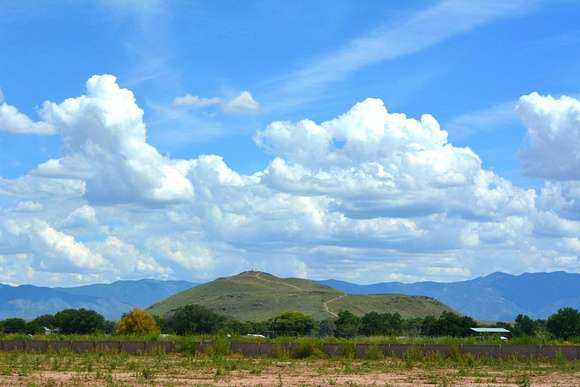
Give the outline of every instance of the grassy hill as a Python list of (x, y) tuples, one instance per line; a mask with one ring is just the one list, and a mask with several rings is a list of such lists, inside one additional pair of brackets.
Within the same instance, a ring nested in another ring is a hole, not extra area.
[(219, 313), (241, 320), (262, 321), (286, 311), (301, 311), (319, 320), (335, 317), (340, 310), (348, 310), (358, 315), (362, 315), (370, 311), (400, 313), (404, 318), (432, 315), (437, 316), (450, 308), (432, 298), (420, 296), (409, 296), (394, 294), (370, 295), (349, 295), (314, 281), (294, 278), (282, 279), (266, 273), (251, 271), (234, 276), (223, 278), (182, 291), (150, 307), (149, 311), (154, 314), (163, 315), (172, 310), (185, 305), (192, 304), (204, 305)]

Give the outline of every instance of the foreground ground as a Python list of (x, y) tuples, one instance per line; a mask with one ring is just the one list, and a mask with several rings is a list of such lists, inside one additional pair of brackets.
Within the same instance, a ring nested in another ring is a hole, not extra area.
[(97, 354), (48, 353), (42, 354), (0, 352), (0, 386), (94, 386), (98, 385), (113, 386), (155, 385), (164, 386), (220, 385), (305, 386), (343, 386), (372, 385), (382, 386), (461, 385), (501, 386), (580, 386), (580, 362), (557, 361), (475, 360), (471, 358), (447, 359), (436, 358), (359, 360), (349, 359), (313, 359), (299, 360), (277, 359), (242, 359), (231, 356), (223, 357), (192, 356), (177, 354), (163, 354), (138, 356), (123, 354)]

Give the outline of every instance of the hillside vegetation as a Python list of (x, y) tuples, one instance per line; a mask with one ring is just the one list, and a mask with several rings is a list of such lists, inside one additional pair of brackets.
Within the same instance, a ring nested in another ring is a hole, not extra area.
[(348, 310), (360, 316), (372, 311), (393, 313), (397, 312), (404, 318), (438, 316), (445, 311), (452, 311), (449, 307), (432, 298), (420, 296), (409, 296), (394, 294), (370, 295), (350, 295), (313, 281), (294, 278), (282, 279), (266, 273), (251, 271), (234, 276), (223, 278), (182, 291), (150, 307), (149, 312), (162, 316), (173, 310), (186, 305), (193, 304), (203, 305), (219, 313), (244, 321), (263, 321), (287, 311), (300, 311), (318, 320), (336, 317), (339, 311)]

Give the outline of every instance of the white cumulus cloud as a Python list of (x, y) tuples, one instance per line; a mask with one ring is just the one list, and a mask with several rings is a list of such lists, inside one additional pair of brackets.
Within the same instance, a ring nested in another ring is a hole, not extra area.
[(521, 153), (521, 157), (525, 171), (530, 175), (553, 180), (580, 180), (580, 101), (572, 97), (564, 96), (557, 98), (550, 96), (543, 96), (535, 92), (521, 97), (517, 109), (519, 115), (527, 129), (527, 135), (525, 147)]
[(525, 212), (534, 207), (534, 193), (516, 188), (510, 182), (483, 169), (479, 158), (471, 149), (455, 147), (447, 142), (447, 134), (431, 115), (423, 115), (419, 121), (398, 113), (389, 113), (379, 99), (368, 99), (352, 107), (350, 111), (335, 119), (318, 124), (308, 120), (297, 122), (276, 122), (256, 135), (256, 142), (268, 152), (277, 157), (263, 174), (263, 181), (277, 190), (303, 195), (328, 195), (334, 199), (333, 205), (348, 215), (354, 217), (371, 217), (384, 216), (407, 217), (437, 213), (465, 216), (488, 217)]
[(35, 122), (27, 116), (19, 111), (17, 108), (4, 102), (0, 98), (0, 131), (18, 134), (52, 135), (56, 133), (54, 126), (42, 121)]
[(98, 223), (95, 209), (88, 205), (84, 205), (77, 208), (70, 213), (60, 224), (61, 227), (70, 228), (83, 227), (87, 227)]
[[(256, 144), (273, 158), (265, 168), (248, 175), (235, 170), (220, 155), (204, 155), (191, 159), (173, 159), (162, 155), (149, 143), (142, 113), (131, 91), (120, 87), (114, 77), (105, 75), (89, 78), (86, 94), (57, 103), (47, 102), (39, 111), (42, 121), (54, 127), (64, 140), (60, 157), (45, 161), (25, 177), (0, 179), (0, 198), (11, 204), (0, 207), (0, 279), (7, 281), (39, 280), (52, 283), (69, 283), (149, 276), (204, 280), (253, 268), (294, 276), (353, 278), (361, 281), (438, 279), (451, 280), (497, 271), (548, 270), (577, 267), (580, 202), (580, 183), (568, 175), (569, 181), (549, 181), (539, 190), (520, 188), (484, 167), (480, 158), (471, 148), (454, 146), (436, 119), (428, 113), (416, 119), (388, 110), (380, 99), (368, 99), (358, 103), (345, 113), (322, 122), (310, 120), (273, 122), (255, 135)], [(556, 126), (574, 116), (570, 113), (535, 127)], [(542, 123), (535, 108), (524, 112), (521, 101), (519, 113)], [(16, 270), (25, 265), (27, 272)]]
[(85, 196), (90, 202), (105, 203), (124, 203), (137, 201), (156, 202), (170, 202), (191, 199), (194, 195), (192, 186), (186, 175), (189, 166), (186, 161), (172, 160), (162, 155), (153, 147), (146, 142), (146, 130), (143, 121), (143, 111), (137, 106), (132, 91), (119, 87), (114, 76), (108, 75), (92, 76), (87, 82), (87, 94), (76, 98), (70, 98), (60, 103), (47, 102), (42, 106), (41, 114), (44, 120), (52, 126), (57, 127), (64, 140), (63, 157), (49, 160), (39, 165), (33, 174), (44, 177), (76, 179), (85, 183)]

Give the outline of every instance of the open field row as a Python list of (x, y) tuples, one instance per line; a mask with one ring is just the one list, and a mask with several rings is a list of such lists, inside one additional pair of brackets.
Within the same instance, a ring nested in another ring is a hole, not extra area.
[(213, 356), (182, 354), (165, 354), (133, 355), (125, 353), (96, 354), (0, 352), (0, 386), (20, 385), (39, 386), (95, 386), (99, 385), (118, 386), (151, 385), (169, 386), (196, 385), (329, 386), (333, 385), (346, 386), (369, 385), (394, 386), (453, 385), (512, 386), (571, 386), (580, 385), (580, 362), (560, 360), (476, 359), (465, 356), (454, 358), (444, 358), (435, 355), (425, 356), (420, 355), (370, 360), (348, 358), (332, 359), (321, 359), (314, 357), (306, 359), (268, 358), (249, 359), (234, 355), (224, 356)]

